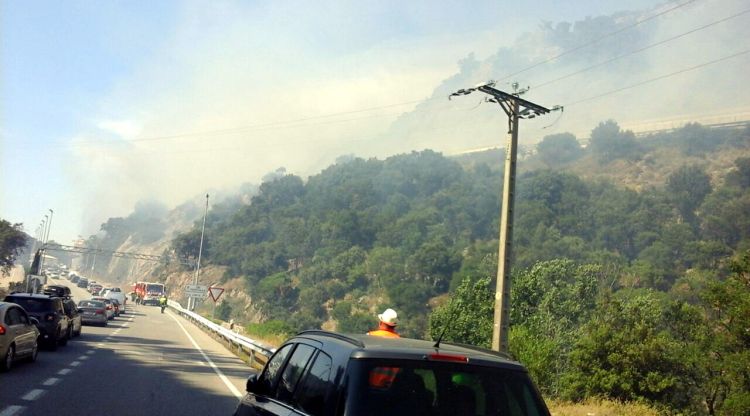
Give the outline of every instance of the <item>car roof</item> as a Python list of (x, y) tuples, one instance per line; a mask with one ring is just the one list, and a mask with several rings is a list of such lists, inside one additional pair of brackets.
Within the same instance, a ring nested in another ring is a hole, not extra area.
[(362, 358), (416, 359), (424, 360), (431, 356), (438, 354), (466, 357), (468, 362), (487, 365), (509, 367), (524, 370), (523, 366), (506, 354), (474, 346), (447, 342), (441, 342), (437, 349), (434, 341), (405, 338), (392, 338), (359, 334), (342, 334), (319, 330), (300, 332), (295, 338), (308, 338), (324, 343), (335, 343), (341, 346), (347, 344), (352, 351), (351, 358)]
[(51, 296), (44, 294), (40, 294), (34, 293), (34, 294), (23, 292), (15, 292), (8, 295), (6, 296), (8, 297), (25, 298), (31, 298), (43, 300), (43, 299), (47, 299), (52, 300), (50, 299), (60, 298), (56, 296)]

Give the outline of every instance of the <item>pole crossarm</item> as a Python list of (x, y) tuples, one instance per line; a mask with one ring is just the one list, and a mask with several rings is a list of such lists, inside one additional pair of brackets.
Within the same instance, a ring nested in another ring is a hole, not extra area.
[(71, 252), (85, 254), (100, 254), (109, 255), (114, 257), (127, 258), (159, 262), (168, 262), (173, 260), (185, 265), (191, 266), (195, 266), (195, 261), (179, 258), (175, 256), (170, 256), (162, 255), (162, 256), (140, 253), (115, 251), (96, 248), (63, 245), (54, 243), (56, 244), (45, 244), (42, 248), (43, 250)]

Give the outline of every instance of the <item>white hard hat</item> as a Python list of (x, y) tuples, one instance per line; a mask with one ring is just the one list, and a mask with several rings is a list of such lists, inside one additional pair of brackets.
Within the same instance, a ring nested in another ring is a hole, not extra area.
[(396, 312), (392, 309), (388, 308), (383, 313), (378, 315), (379, 320), (384, 323), (391, 326), (396, 326), (398, 317)]

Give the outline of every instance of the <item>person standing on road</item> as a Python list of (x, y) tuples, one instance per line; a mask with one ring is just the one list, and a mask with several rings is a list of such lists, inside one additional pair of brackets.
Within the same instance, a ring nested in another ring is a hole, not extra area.
[(370, 335), (395, 338), (400, 338), (400, 336), (395, 330), (397, 323), (398, 317), (396, 311), (388, 307), (382, 314), (378, 314), (379, 322), (379, 328), (376, 330), (370, 331), (366, 334)]
[(159, 300), (159, 302), (161, 309), (161, 313), (164, 313), (164, 309), (166, 308), (167, 304), (167, 298), (166, 294), (163, 294)]

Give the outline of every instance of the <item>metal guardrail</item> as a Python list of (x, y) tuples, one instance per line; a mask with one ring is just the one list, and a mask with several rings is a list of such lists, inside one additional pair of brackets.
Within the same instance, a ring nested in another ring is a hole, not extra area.
[(210, 332), (227, 341), (231, 348), (237, 347), (239, 351), (243, 352), (251, 359), (250, 366), (258, 366), (262, 367), (277, 349), (263, 345), (259, 342), (250, 338), (240, 335), (197, 314), (184, 308), (176, 301), (168, 300), (168, 306), (185, 318), (191, 321), (200, 327)]

